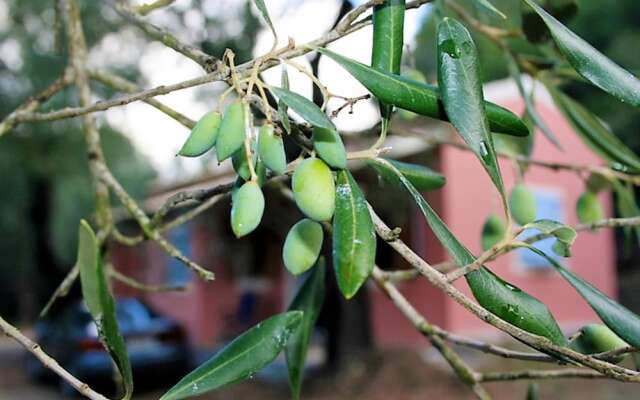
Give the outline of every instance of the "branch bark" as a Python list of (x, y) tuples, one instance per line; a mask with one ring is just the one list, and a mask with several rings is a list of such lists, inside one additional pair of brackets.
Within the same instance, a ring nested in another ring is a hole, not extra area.
[(87, 384), (78, 379), (62, 367), (56, 360), (51, 357), (36, 343), (24, 335), (15, 327), (0, 317), (0, 329), (2, 332), (16, 341), (23, 347), (32, 354), (47, 368), (51, 370), (67, 382), (85, 397), (95, 400), (108, 400), (108, 399), (90, 388)]

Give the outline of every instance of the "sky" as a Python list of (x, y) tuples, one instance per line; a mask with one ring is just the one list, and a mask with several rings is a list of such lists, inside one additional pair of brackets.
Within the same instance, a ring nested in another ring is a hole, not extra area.
[[(231, 168), (225, 164), (218, 166), (216, 162), (200, 159), (187, 159), (174, 156), (190, 132), (186, 128), (144, 103), (138, 102), (126, 106), (112, 109), (104, 113), (104, 118), (127, 134), (140, 151), (145, 154), (159, 173), (159, 185), (166, 185), (200, 175), (215, 168)], [(103, 39), (99, 48), (93, 50), (90, 59), (91, 63), (112, 65), (131, 57), (137, 57), (146, 87), (174, 83), (203, 75), (202, 69), (192, 61), (156, 42), (149, 43), (136, 32), (127, 30), (118, 34), (126, 36), (126, 41), (114, 36)], [(301, 43), (317, 38), (329, 29), (337, 14), (340, 4), (339, 0), (306, 1), (302, 5), (291, 7), (292, 0), (265, 0), (282, 45), (290, 37)], [(203, 86), (196, 90), (187, 89), (156, 98), (196, 120), (214, 106), (217, 95), (226, 88), (224, 84), (218, 83)], [(359, 96), (368, 93), (359, 83), (332, 61), (322, 58), (319, 68), (320, 79), (328, 86), (330, 92), (347, 97)], [(370, 62), (371, 27), (367, 27), (330, 45), (330, 49), (366, 63)], [(373, 101), (356, 103), (354, 115), (345, 112), (335, 119), (336, 126), (342, 131), (360, 130), (376, 124), (379, 114)], [(410, 47), (427, 10), (408, 10), (405, 19), (405, 41)], [(222, 9), (232, 17), (242, 6), (242, 2), (223, 0), (203, 0), (203, 13), (216, 13)], [(310, 80), (289, 66), (291, 90), (309, 97), (312, 89)], [(269, 29), (264, 29), (259, 33), (253, 54), (260, 55), (269, 50), (274, 40)], [(199, 12), (187, 13), (185, 20), (194, 32), (204, 31), (204, 19)], [(160, 26), (167, 23), (172, 14), (159, 9), (148, 16), (151, 21)], [(279, 66), (263, 73), (267, 84), (279, 85), (281, 70)], [(178, 0), (171, 6), (188, 10), (191, 6), (191, 0)], [(327, 106), (329, 110), (341, 105), (342, 101), (336, 99)], [(303, 65), (309, 65), (305, 57), (294, 60)]]

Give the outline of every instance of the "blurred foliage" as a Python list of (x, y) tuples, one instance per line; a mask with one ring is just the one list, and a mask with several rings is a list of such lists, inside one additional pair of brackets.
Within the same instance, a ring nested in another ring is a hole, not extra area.
[[(636, 75), (640, 72), (640, 58), (633, 50), (640, 42), (640, 2), (636, 0), (621, 0), (605, 3), (586, 0), (538, 0), (544, 6), (579, 35), (613, 60)], [(640, 152), (640, 115), (630, 106), (618, 101), (612, 101), (611, 97), (602, 91), (586, 83), (571, 83), (567, 88), (567, 92), (610, 125), (611, 129), (636, 152)], [(523, 40), (512, 40), (509, 46), (520, 51), (525, 51), (537, 56), (542, 56), (545, 51), (554, 51), (546, 29), (537, 17), (533, 18), (530, 10), (519, 0), (491, 0), (493, 5), (510, 17), (506, 21), (485, 12), (479, 12), (473, 0), (456, 0), (469, 12), (484, 23), (505, 29), (524, 29), (528, 37), (542, 44), (542, 51), (536, 50)], [(439, 19), (446, 15), (456, 16), (452, 10), (442, 8), (433, 12), (425, 22), (418, 36), (415, 53), (416, 65), (431, 81), (435, 81), (436, 59), (435, 27)], [(508, 77), (506, 62), (497, 46), (480, 34), (472, 32), (479, 49), (481, 61), (483, 78), (487, 81)]]

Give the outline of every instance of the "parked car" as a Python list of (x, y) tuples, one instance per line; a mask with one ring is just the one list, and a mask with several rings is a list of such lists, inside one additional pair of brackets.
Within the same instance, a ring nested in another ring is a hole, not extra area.
[[(160, 377), (184, 374), (190, 366), (191, 357), (184, 331), (177, 322), (167, 317), (156, 314), (137, 299), (127, 298), (116, 300), (116, 316), (121, 333), (125, 340), (134, 376), (144, 382), (146, 377), (157, 382)], [(97, 329), (86, 307), (83, 302), (76, 302), (55, 317), (39, 321), (34, 328), (37, 342), (69, 372), (84, 381), (105, 385), (113, 380), (113, 368), (111, 359), (104, 349), (98, 337)], [(58, 378), (37, 360), (30, 355), (27, 363), (28, 373), (33, 379), (44, 380)], [(61, 386), (66, 395), (75, 390), (62, 381)]]

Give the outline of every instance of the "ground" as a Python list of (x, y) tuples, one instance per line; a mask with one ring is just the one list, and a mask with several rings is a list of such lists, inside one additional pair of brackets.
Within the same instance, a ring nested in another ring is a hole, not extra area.
[[(373, 353), (360, 362), (354, 363), (344, 371), (331, 377), (326, 375), (313, 377), (303, 388), (303, 400), (334, 400), (338, 399), (361, 400), (415, 400), (420, 399), (465, 400), (474, 398), (465, 386), (455, 379), (446, 365), (436, 361), (425, 362), (425, 356), (406, 350), (389, 350)], [(55, 385), (44, 385), (31, 383), (25, 375), (23, 350), (3, 337), (0, 341), (0, 400), (49, 400), (62, 398)], [(540, 400), (586, 400), (624, 400), (640, 398), (640, 385), (598, 380), (573, 380), (540, 382)], [(268, 384), (254, 379), (203, 397), (208, 400), (234, 400), (239, 399), (278, 400), (290, 398), (286, 384)], [(496, 400), (524, 400), (528, 382), (488, 383), (487, 388)], [(473, 363), (482, 366), (482, 370), (526, 369), (526, 363), (508, 361), (489, 356), (470, 355)], [(157, 389), (134, 396), (136, 400), (150, 400), (158, 398), (163, 390)], [(427, 359), (437, 360), (433, 355)]]

